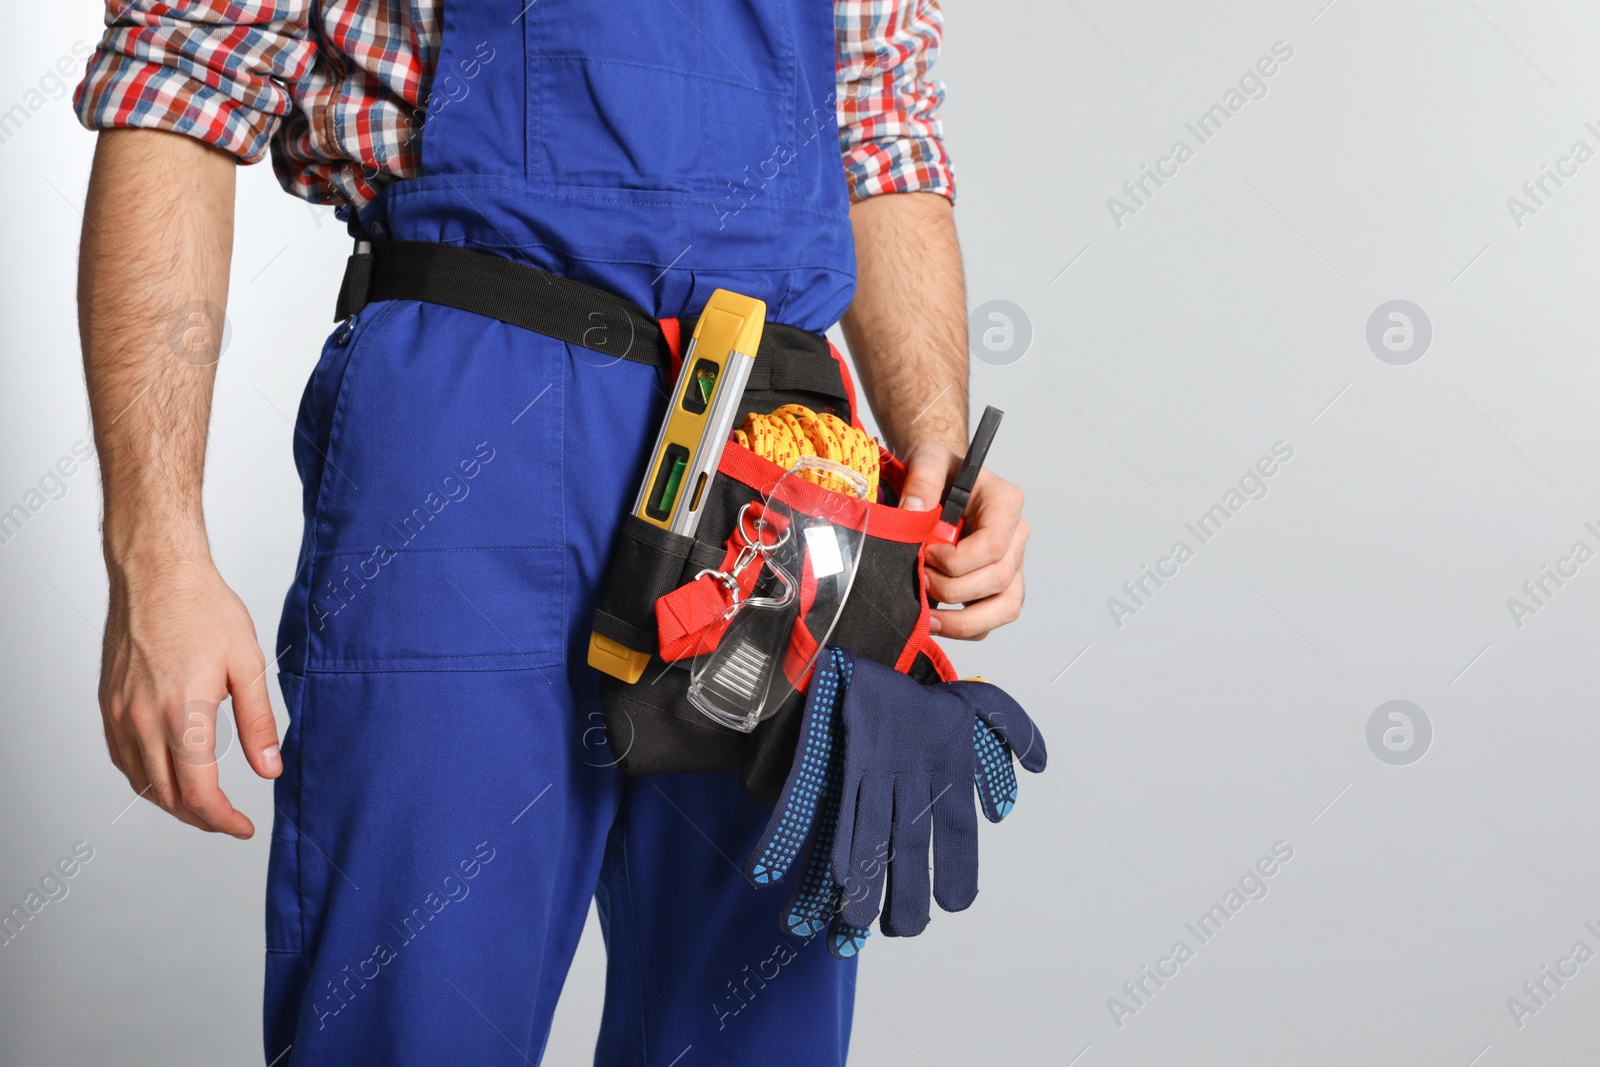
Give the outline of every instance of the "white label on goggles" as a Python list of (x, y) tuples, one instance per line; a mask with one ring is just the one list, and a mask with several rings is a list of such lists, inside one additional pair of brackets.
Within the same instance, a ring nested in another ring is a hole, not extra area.
[(831, 525), (824, 524), (805, 528), (806, 541), (814, 578), (820, 580), (842, 572), (845, 568), (835, 530)]

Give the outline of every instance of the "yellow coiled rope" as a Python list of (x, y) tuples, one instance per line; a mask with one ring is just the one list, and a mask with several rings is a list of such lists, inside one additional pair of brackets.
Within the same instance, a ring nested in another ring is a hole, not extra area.
[[(863, 476), (868, 484), (867, 500), (876, 500), (879, 475), (879, 450), (875, 442), (862, 430), (829, 413), (817, 413), (801, 404), (786, 404), (767, 415), (751, 413), (733, 434), (736, 442), (785, 469), (790, 468), (803, 456), (817, 456), (844, 464)], [(835, 490), (842, 488), (822, 472), (810, 471), (800, 475), (813, 483)]]

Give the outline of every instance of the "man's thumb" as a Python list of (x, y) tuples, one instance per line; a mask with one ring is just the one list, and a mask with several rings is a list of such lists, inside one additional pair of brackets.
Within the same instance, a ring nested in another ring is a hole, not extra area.
[(906, 510), (925, 511), (934, 508), (943, 497), (947, 482), (958, 458), (942, 446), (924, 445), (911, 450), (906, 459), (907, 471), (901, 493), (900, 506)]
[(277, 728), (266, 683), (266, 669), (261, 664), (259, 656), (254, 656), (244, 662), (231, 665), (227, 675), (238, 732), (247, 760), (258, 775), (264, 778), (276, 778), (283, 771)]

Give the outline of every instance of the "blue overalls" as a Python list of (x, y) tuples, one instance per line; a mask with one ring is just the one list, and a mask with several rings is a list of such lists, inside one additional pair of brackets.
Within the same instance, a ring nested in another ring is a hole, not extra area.
[[(856, 968), (779, 930), (783, 891), (758, 892), (738, 872), (771, 811), (745, 798), (733, 773), (626, 778), (613, 768), (585, 652), (594, 601), (616, 527), (631, 503), (664, 404), (662, 372), (448, 307), (393, 299), (369, 305), (330, 337), (304, 394), (294, 448), (304, 487), (305, 539), (276, 646), (291, 718), (277, 790), (267, 898), (265, 1060), (286, 1065), (537, 1064), (591, 898), (598, 902), (609, 960), (597, 1065), (831, 1064), (844, 1062)], [(695, 313), (717, 286), (764, 298), (772, 320), (820, 332), (839, 318), (852, 293), (854, 263), (834, 116), (834, 25), (826, 0), (669, 0), (648, 6), (589, 0), (450, 0), (422, 142), (423, 176), (392, 186), (352, 224), (362, 237), (465, 244), (625, 295), (659, 318)]]

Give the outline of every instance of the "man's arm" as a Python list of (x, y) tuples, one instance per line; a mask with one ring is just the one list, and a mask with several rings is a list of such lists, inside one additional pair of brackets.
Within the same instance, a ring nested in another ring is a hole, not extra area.
[(231, 693), (241, 746), (255, 773), (271, 779), (282, 770), (263, 659), (248, 612), (212, 564), (202, 515), (201, 490), (207, 432), (232, 243), (235, 158), (188, 137), (158, 130), (113, 129), (99, 134), (82, 231), (79, 280), (79, 324), (104, 496), (103, 544), (110, 588), (99, 697), (111, 759), (135, 790), (190, 825), (247, 839), (255, 827), (220, 791), (214, 757), (216, 706)]
[[(945, 91), (930, 75), (942, 43), (943, 21), (938, 0), (836, 1), (839, 141), (851, 194), (858, 272), (856, 297), (842, 324), (873, 410), (888, 442), (909, 466), (902, 507), (936, 508), (967, 447), (967, 339), (964, 282), (951, 205), (955, 187), (938, 114)], [(969, 500), (962, 540), (956, 546), (930, 545), (925, 552), (929, 591), (939, 602), (966, 604), (965, 611), (934, 611), (930, 627), (946, 636), (974, 639), (1017, 617), (1023, 598), (1021, 563), (1029, 526), (1021, 516), (1022, 494), (1012, 485), (985, 469)]]
[[(890, 447), (904, 457), (921, 442), (936, 442), (957, 454), (966, 451), (968, 415), (968, 362), (964, 280), (951, 203), (941, 194), (918, 192), (875, 196), (855, 203), (850, 210), (857, 252), (858, 279), (855, 298), (842, 323), (875, 415)], [(930, 495), (921, 492), (923, 509), (936, 505), (943, 483)]]
[[(843, 320), (844, 331), (874, 413), (890, 447), (906, 461), (908, 469), (901, 505), (917, 511), (937, 507), (967, 448), (968, 363), (965, 289), (951, 202), (935, 192), (873, 195), (850, 208), (857, 252), (858, 281), (855, 299)], [(966, 604), (966, 609), (933, 611), (930, 625), (944, 636), (977, 639), (1019, 616), (1023, 600), (1022, 559), (1030, 528), (1021, 514), (1022, 491), (986, 469), (980, 476), (969, 501), (962, 538), (954, 547), (935, 543), (926, 549), (929, 594), (942, 603)]]

